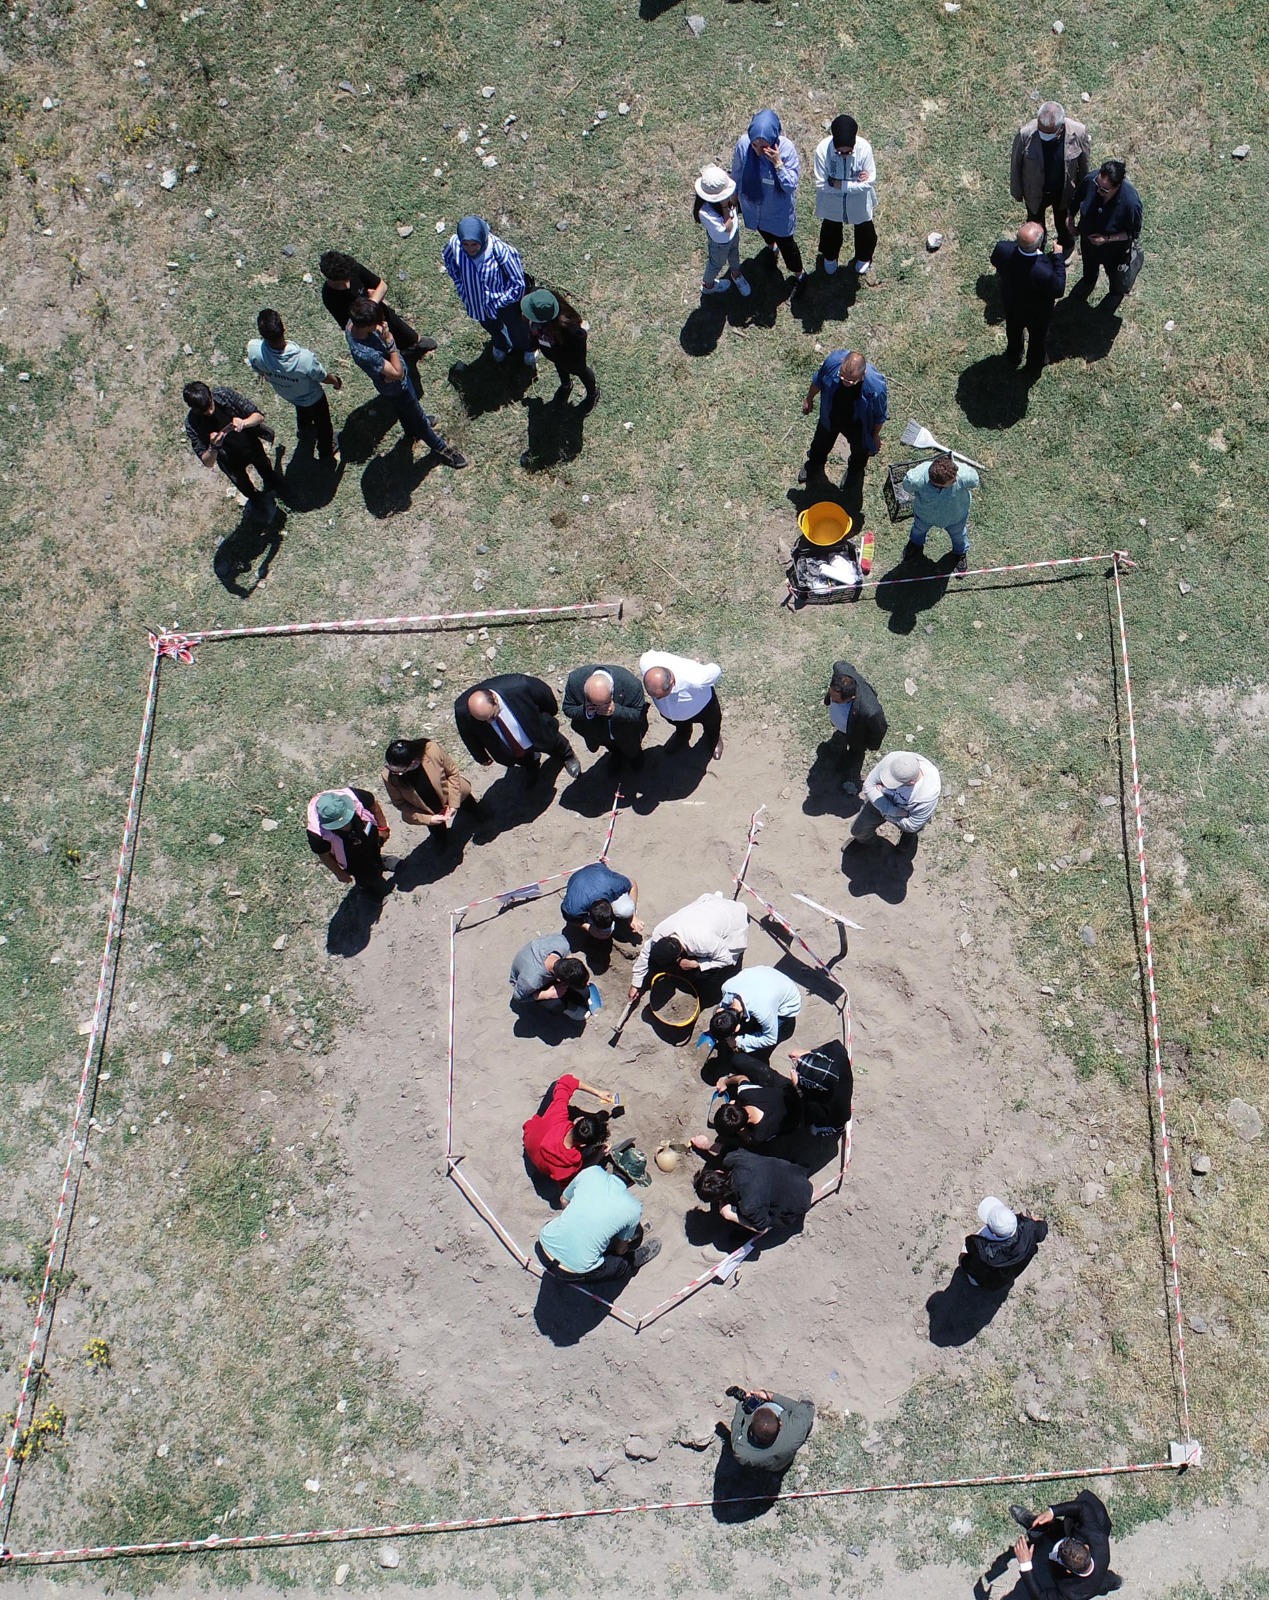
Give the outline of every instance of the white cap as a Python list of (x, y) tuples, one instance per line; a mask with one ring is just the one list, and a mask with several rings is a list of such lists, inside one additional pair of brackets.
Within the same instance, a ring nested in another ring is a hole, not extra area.
[(886, 760), (887, 775), (890, 781), (899, 784), (914, 784), (920, 776), (920, 759), (915, 753), (902, 751), (890, 752)]
[(707, 164), (701, 170), (700, 176), (695, 184), (695, 192), (705, 202), (720, 202), (731, 198), (736, 192), (736, 185), (727, 172), (717, 165)]
[(1014, 1212), (999, 1199), (993, 1196), (987, 1196), (978, 1207), (978, 1219), (999, 1238), (1011, 1238), (1017, 1229), (1017, 1218)]

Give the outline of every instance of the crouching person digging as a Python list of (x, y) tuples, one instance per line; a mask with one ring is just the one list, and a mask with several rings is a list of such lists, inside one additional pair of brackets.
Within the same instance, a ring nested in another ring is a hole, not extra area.
[(553, 1275), (567, 1282), (588, 1283), (607, 1282), (618, 1288), (660, 1252), (661, 1241), (645, 1233), (642, 1224), (642, 1203), (631, 1190), (651, 1186), (651, 1178), (644, 1155), (629, 1142), (612, 1150), (608, 1159), (612, 1169), (599, 1165), (586, 1167), (563, 1190), (564, 1212), (546, 1224), (539, 1235), (537, 1250), (542, 1263)]

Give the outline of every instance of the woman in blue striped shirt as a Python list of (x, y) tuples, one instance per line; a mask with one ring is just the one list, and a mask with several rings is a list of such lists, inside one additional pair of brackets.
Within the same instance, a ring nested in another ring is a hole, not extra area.
[(495, 362), (503, 362), (513, 350), (520, 350), (526, 365), (536, 366), (537, 352), (519, 304), (527, 286), (520, 253), (491, 232), (487, 224), (480, 217), (466, 216), (461, 219), (443, 251), (443, 261), (468, 315), (490, 332), (492, 343), (491, 353)]

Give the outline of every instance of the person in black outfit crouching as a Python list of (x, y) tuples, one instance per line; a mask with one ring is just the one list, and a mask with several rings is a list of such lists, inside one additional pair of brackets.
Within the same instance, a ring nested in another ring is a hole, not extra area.
[(1123, 1580), (1109, 1570), (1111, 1520), (1105, 1504), (1089, 1490), (1083, 1490), (1073, 1500), (1055, 1504), (1036, 1514), (1019, 1505), (1010, 1506), (1010, 1514), (1026, 1531), (1013, 1546), (1025, 1592), (1034, 1600), (1088, 1600), (1117, 1591)]

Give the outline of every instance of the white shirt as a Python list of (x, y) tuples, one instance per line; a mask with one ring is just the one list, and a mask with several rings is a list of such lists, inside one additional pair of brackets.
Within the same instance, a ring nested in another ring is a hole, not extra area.
[(682, 943), (686, 956), (699, 963), (701, 970), (706, 971), (736, 965), (747, 948), (749, 920), (745, 907), (737, 902), (724, 898), (721, 892), (705, 893), (691, 904), (672, 914), (654, 927), (650, 935), (646, 935), (631, 973), (631, 987), (642, 987), (647, 977), (652, 943), (659, 938), (675, 937)]
[(876, 167), (872, 146), (861, 137), (857, 137), (853, 151), (846, 158), (837, 154), (831, 135), (821, 141), (815, 152), (814, 171), (816, 186), (816, 216), (822, 219), (856, 224), (871, 220), (875, 212), (876, 194)]
[(929, 820), (936, 808), (941, 794), (941, 779), (938, 769), (926, 758), (917, 757), (920, 769), (904, 814), (896, 815), (889, 812), (882, 790), (899, 787), (899, 781), (893, 774), (891, 764), (896, 756), (914, 753), (895, 751), (882, 758), (863, 781), (863, 797), (879, 809), (904, 832), (917, 833)]
[(739, 210), (734, 210), (727, 218), (707, 204), (702, 206), (699, 219), (711, 242), (722, 244), (729, 243), (739, 234), (740, 223)]
[(639, 658), (640, 677), (653, 668), (665, 668), (673, 676), (674, 686), (667, 695), (654, 701), (662, 717), (671, 723), (685, 722), (700, 714), (709, 703), (715, 685), (721, 676), (721, 666), (711, 663), (707, 664), (658, 651), (647, 651)]
[(532, 743), (507, 704), (501, 697), (496, 697), (498, 711), (493, 723), (501, 735), (504, 726), (508, 729), (526, 753), (532, 749)]

